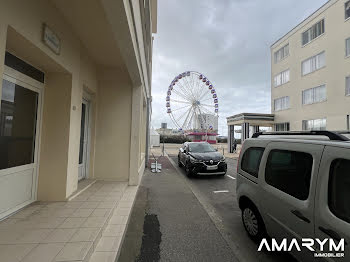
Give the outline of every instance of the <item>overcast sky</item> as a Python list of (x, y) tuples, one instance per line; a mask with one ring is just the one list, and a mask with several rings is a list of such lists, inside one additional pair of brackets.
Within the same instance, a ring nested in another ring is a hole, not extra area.
[(158, 32), (154, 37), (152, 94), (153, 100), (152, 127), (159, 128), (161, 122), (167, 122), (169, 127), (175, 127), (166, 111), (165, 101), (167, 89), (171, 81), (179, 74), (186, 71), (197, 71), (203, 73), (214, 84), (219, 100), (219, 134), (227, 135), (226, 117), (243, 112), (262, 113), (270, 113), (270, 47), (273, 43), (326, 2), (326, 0), (217, 0), (158, 0)]

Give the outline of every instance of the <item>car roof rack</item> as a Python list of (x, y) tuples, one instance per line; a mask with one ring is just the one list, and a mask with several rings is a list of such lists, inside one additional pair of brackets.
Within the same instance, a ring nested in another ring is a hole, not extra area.
[(296, 135), (315, 136), (325, 136), (329, 138), (329, 140), (336, 141), (350, 141), (350, 139), (347, 137), (343, 135), (336, 132), (330, 131), (286, 131), (288, 132), (282, 131), (278, 131), (274, 132), (258, 132), (253, 134), (252, 138), (258, 138), (259, 136), (266, 135), (274, 135), (279, 136), (277, 135), (290, 136)]

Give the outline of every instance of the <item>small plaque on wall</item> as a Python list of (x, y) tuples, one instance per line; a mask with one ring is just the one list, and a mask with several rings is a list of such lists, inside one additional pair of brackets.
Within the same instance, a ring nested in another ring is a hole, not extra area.
[(42, 39), (46, 46), (47, 45), (55, 54), (59, 55), (60, 54), (61, 42), (58, 36), (45, 24), (43, 24), (43, 39)]

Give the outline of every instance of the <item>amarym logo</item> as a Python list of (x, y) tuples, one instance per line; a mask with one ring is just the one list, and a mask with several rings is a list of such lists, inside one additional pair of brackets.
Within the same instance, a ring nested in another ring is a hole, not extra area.
[[(266, 238), (263, 238), (258, 248), (259, 253), (264, 247), (268, 251), (287, 251), (289, 252), (295, 249), (299, 252), (302, 251), (301, 247), (304, 247), (313, 252), (315, 252), (315, 257), (344, 257), (345, 242), (343, 238), (339, 241), (335, 241), (332, 239), (328, 239), (328, 238), (321, 240), (317, 238), (316, 239), (308, 238), (302, 238), (300, 244), (297, 239), (293, 238), (289, 243), (285, 237), (279, 244), (276, 239), (272, 238), (270, 245)], [(319, 253), (321, 252), (328, 252), (326, 253)], [(331, 253), (333, 252), (339, 252), (337, 253)]]

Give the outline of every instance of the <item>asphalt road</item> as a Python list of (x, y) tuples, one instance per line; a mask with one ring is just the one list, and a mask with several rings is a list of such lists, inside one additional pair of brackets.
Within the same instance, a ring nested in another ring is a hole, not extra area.
[(141, 262), (173, 261), (178, 262), (234, 262), (238, 261), (233, 251), (216, 226), (202, 204), (200, 203), (183, 176), (177, 170), (165, 156), (158, 160), (162, 165), (162, 173), (151, 173), (149, 169), (146, 169), (139, 188), (119, 257), (119, 262), (128, 262), (132, 261)]
[[(241, 219), (241, 213), (236, 200), (236, 179), (236, 174), (237, 160), (233, 159), (227, 159), (228, 165), (228, 171), (226, 177), (212, 177), (206, 176), (190, 178), (187, 178), (183, 169), (178, 168), (180, 175), (182, 175), (193, 192), (200, 201), (212, 219), (221, 233), (240, 261), (281, 262), (292, 262), (296, 261), (292, 256), (287, 253), (257, 252), (258, 245), (250, 240), (243, 227)], [(177, 156), (173, 155), (169, 157), (177, 164)]]

